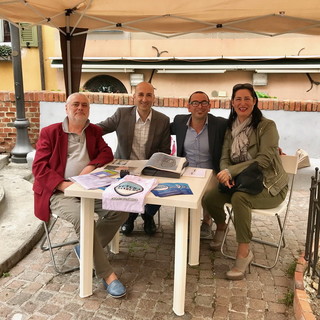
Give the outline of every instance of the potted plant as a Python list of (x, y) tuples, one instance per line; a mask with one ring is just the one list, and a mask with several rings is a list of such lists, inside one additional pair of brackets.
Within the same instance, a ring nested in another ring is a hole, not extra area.
[(0, 60), (11, 60), (12, 50), (12, 48), (10, 46), (6, 45), (0, 45)]

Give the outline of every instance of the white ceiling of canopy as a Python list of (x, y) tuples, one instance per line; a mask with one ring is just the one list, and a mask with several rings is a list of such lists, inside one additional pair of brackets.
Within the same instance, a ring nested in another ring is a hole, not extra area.
[[(248, 0), (201, 0), (197, 1), (175, 0), (96, 0), (56, 0), (52, 1), (34, 0), (0, 0), (0, 18), (15, 22), (29, 22), (33, 24), (48, 25), (58, 28), (68, 25), (79, 28), (117, 30), (136, 32), (146, 32), (155, 34), (160, 36), (171, 37), (186, 33), (235, 32), (248, 32), (262, 34), (268, 36), (274, 36), (286, 33), (301, 33), (313, 35), (320, 35), (320, 5), (319, 0), (270, 0), (266, 1)], [(67, 12), (69, 20), (65, 17)]]

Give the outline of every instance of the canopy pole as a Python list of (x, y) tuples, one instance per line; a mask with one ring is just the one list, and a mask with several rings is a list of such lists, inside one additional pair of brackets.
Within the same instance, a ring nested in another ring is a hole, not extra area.
[[(60, 42), (62, 55), (64, 74), (65, 87), (66, 97), (75, 92), (79, 91), (81, 77), (83, 58), (84, 51), (86, 40), (86, 31), (89, 29), (79, 28), (71, 28), (70, 23), (71, 15), (74, 9), (66, 9), (65, 14), (66, 26), (60, 28)], [(75, 37), (74, 34), (79, 32), (80, 34)]]
[(16, 129), (16, 143), (15, 147), (11, 150), (11, 161), (15, 163), (26, 163), (27, 161), (26, 157), (28, 153), (34, 150), (30, 143), (28, 133), (29, 121), (25, 117), (25, 112), (24, 93), (22, 71), (20, 40), (19, 29), (14, 25), (10, 23), (10, 28), (12, 51), (12, 59), (14, 78), (15, 97), (16, 103), (16, 119), (13, 124)]

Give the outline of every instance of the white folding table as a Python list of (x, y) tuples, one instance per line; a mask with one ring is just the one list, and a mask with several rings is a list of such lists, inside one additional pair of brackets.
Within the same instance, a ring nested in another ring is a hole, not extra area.
[[(156, 197), (150, 192), (146, 198), (146, 203), (162, 205), (175, 207), (176, 216), (175, 221), (175, 253), (174, 276), (173, 309), (176, 315), (180, 316), (184, 315), (186, 278), (187, 256), (189, 210), (190, 212), (189, 251), (189, 265), (199, 265), (200, 237), (201, 207), (201, 200), (206, 189), (212, 177), (212, 170), (205, 169), (205, 177), (182, 177), (178, 179), (157, 177), (159, 183), (168, 182), (175, 182), (188, 183), (194, 195), (178, 195), (166, 197)], [(75, 182), (65, 190), (65, 196), (81, 197), (80, 242), (80, 297), (86, 297), (92, 295), (93, 241), (94, 215), (94, 199), (102, 199), (102, 189), (87, 190)], [(117, 253), (117, 247), (119, 240), (118, 233), (116, 237), (113, 241), (112, 251)], [(141, 176), (145, 178), (155, 178), (148, 176)]]

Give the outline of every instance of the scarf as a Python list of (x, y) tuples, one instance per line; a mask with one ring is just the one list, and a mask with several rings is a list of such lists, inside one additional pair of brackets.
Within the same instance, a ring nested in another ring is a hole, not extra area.
[(232, 125), (232, 129), (231, 133), (233, 140), (231, 147), (231, 152), (230, 157), (233, 163), (237, 163), (246, 161), (252, 159), (250, 155), (247, 150), (249, 145), (249, 137), (253, 129), (250, 123), (252, 120), (252, 115), (245, 120), (241, 124), (238, 118), (236, 118)]

